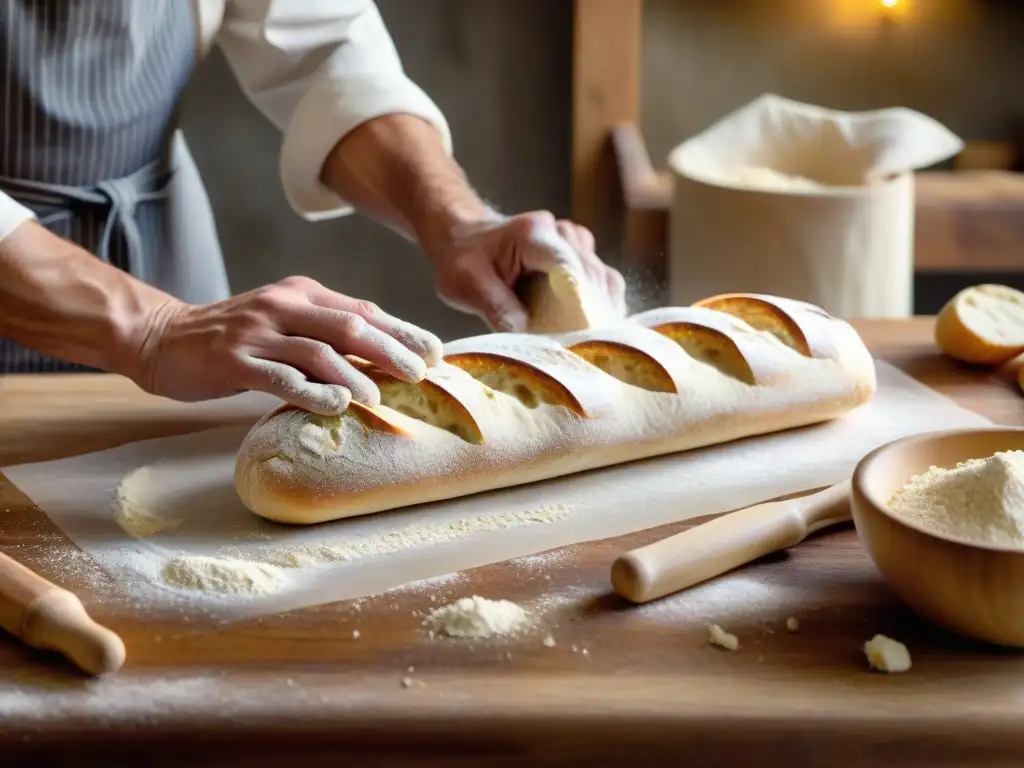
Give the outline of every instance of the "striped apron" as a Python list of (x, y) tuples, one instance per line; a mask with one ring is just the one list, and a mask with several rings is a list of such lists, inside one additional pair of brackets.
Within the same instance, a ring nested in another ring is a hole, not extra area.
[[(176, 123), (179, 100), (197, 62), (197, 24), (190, 1), (182, 0), (0, 0), (0, 189), (34, 211), (42, 225), (115, 266), (188, 302), (203, 303), (227, 298), (229, 290), (208, 198)], [(78, 371), (88, 370), (0, 338), (0, 373)]]

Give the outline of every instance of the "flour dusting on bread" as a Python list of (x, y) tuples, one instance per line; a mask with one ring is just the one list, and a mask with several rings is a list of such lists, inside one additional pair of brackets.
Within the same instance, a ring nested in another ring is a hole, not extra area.
[[(750, 299), (756, 313), (773, 306), (802, 335), (783, 338), (764, 320), (757, 329), (742, 316), (744, 304), (732, 301), (729, 313), (705, 307), (668, 308), (634, 315), (615, 329), (598, 329), (551, 337), (522, 334), (491, 334), (447, 343), (444, 360), (419, 383), (383, 386), (381, 406), (327, 418), (285, 405), (260, 419), (239, 450), (235, 483), (243, 503), (256, 514), (282, 522), (307, 524), (462, 496), (809, 424), (833, 418), (870, 400), (876, 388), (873, 360), (852, 326), (802, 302), (771, 302), (755, 297)], [(691, 337), (698, 335), (704, 347), (697, 349)]]

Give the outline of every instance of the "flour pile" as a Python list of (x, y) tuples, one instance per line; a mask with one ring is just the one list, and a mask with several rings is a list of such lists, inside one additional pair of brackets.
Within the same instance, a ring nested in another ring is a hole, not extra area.
[(430, 631), (431, 635), (442, 634), (454, 637), (483, 638), (517, 633), (528, 625), (528, 614), (521, 606), (506, 600), (490, 600), (476, 595), (458, 600), (454, 603), (432, 610), (423, 623)]
[(965, 460), (952, 469), (932, 467), (926, 472), (911, 478), (906, 485), (892, 496), (888, 505), (897, 514), (942, 534), (977, 543), (1024, 548), (1024, 450), (998, 452), (989, 458)]
[(257, 563), (235, 560), (186, 555), (174, 558), (167, 563), (162, 572), (163, 582), (174, 587), (224, 595), (255, 596), (264, 596), (276, 593), (287, 584), (286, 576), (279, 568)]

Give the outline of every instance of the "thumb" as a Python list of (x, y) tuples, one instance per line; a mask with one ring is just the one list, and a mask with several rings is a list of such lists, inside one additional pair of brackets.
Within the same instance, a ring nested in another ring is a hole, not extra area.
[(527, 328), (528, 314), (522, 303), (511, 288), (503, 281), (495, 269), (480, 274), (474, 286), (471, 287), (475, 295), (474, 307), (492, 329), (501, 332), (524, 332)]

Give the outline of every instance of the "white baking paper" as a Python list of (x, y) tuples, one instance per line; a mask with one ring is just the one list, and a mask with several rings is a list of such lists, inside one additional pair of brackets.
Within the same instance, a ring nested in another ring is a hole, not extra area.
[(913, 313), (913, 273), (915, 200), (913, 172), (952, 157), (963, 149), (962, 140), (932, 118), (910, 109), (892, 108), (860, 112), (839, 111), (766, 94), (728, 115), (703, 132), (679, 144), (667, 158), (675, 181), (670, 219), (670, 304), (683, 306), (710, 295), (731, 291), (763, 293), (804, 300), (840, 317), (906, 317)]
[[(878, 362), (879, 390), (872, 403), (831, 422), (514, 488), (311, 527), (284, 527), (249, 514), (236, 497), (231, 480), (235, 451), (246, 430), (238, 426), (182, 436), (145, 441), (68, 459), (6, 468), (2, 471), (123, 588), (126, 597), (139, 607), (196, 610), (228, 620), (370, 595), (412, 582), (575, 543), (621, 535), (688, 518), (731, 510), (774, 497), (835, 483), (849, 476), (860, 457), (883, 443), (911, 433), (991, 423), (884, 363)], [(393, 540), (396, 533), (427, 525), (441, 527), (469, 519), (509, 519), (545, 506), (563, 505), (568, 514), (560, 520), (455, 535), (440, 543), (369, 555), (350, 562), (284, 569), (289, 583), (273, 595), (240, 598), (166, 587), (158, 576), (166, 560), (180, 554), (260, 558), (267, 548)], [(115, 522), (109, 505), (117, 484), (128, 471), (156, 462), (149, 499), (153, 506), (182, 520), (177, 527), (142, 540), (131, 539)]]

